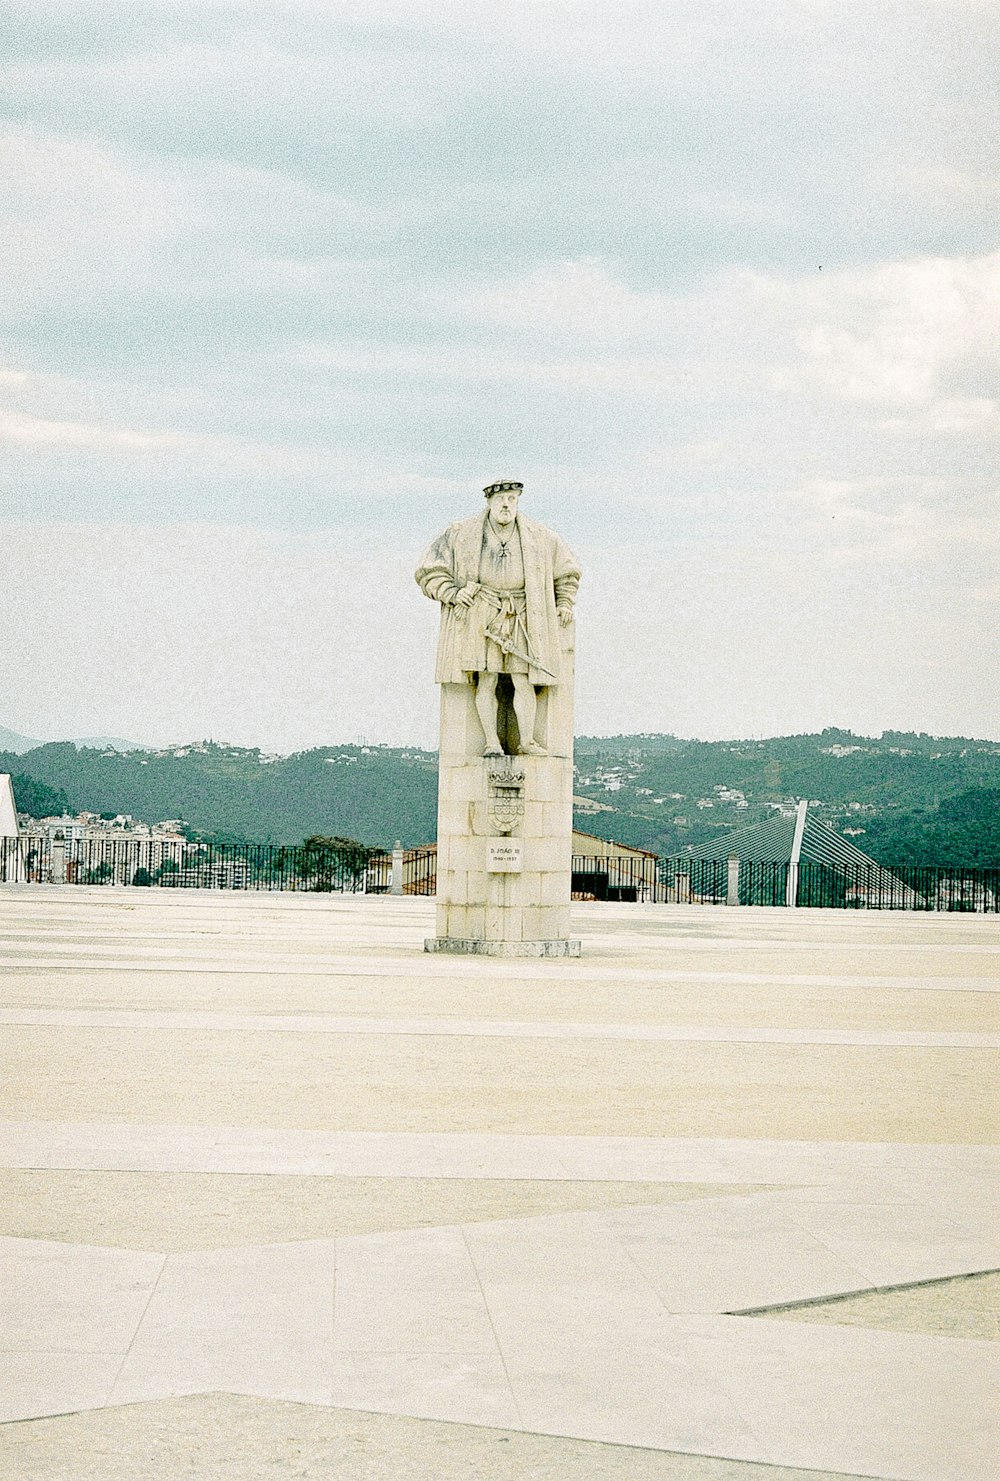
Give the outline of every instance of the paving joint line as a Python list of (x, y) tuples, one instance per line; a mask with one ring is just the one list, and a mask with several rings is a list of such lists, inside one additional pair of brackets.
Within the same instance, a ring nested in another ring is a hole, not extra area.
[(950, 1275), (884, 1285), (869, 1286), (850, 1291), (812, 1297), (799, 1300), (723, 1312), (726, 1316), (750, 1317), (844, 1302), (865, 1295), (881, 1295), (945, 1285), (974, 1279), (987, 1275), (1000, 1274), (1000, 1269), (989, 1268), (984, 1270), (966, 1271)]

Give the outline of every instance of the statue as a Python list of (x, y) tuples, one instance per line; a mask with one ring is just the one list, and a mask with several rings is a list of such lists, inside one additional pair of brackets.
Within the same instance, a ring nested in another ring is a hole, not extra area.
[(538, 691), (560, 684), (560, 628), (570, 625), (581, 572), (574, 557), (556, 533), (518, 513), (523, 484), (506, 480), (485, 487), (486, 511), (451, 525), (433, 542), (416, 571), (416, 580), (425, 594), (442, 605), (435, 680), (440, 684), (472, 683), (475, 687), (475, 704), (485, 737), (484, 756), (504, 755), (499, 730), (501, 676), (508, 675), (513, 688), (512, 702), (519, 737), (518, 754), (543, 757), (547, 750), (534, 738)]

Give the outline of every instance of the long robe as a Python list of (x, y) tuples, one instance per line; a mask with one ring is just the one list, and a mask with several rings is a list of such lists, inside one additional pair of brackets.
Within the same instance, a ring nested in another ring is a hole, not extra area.
[[(438, 683), (460, 683), (487, 668), (487, 640), (484, 630), (497, 611), (487, 600), (477, 598), (469, 608), (455, 607), (455, 597), (464, 586), (479, 579), (486, 511), (450, 526), (430, 545), (414, 575), (424, 594), (441, 604), (441, 621), (435, 677)], [(525, 576), (525, 619), (531, 656), (538, 662), (528, 669), (531, 682), (540, 686), (551, 685), (559, 679), (561, 647), (557, 605), (572, 607), (581, 575), (577, 561), (560, 537), (544, 526), (517, 513)]]

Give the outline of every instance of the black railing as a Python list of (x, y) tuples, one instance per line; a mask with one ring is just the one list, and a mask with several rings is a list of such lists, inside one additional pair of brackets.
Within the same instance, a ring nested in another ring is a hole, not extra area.
[[(801, 863), (791, 883), (788, 863), (741, 861), (737, 872), (725, 861), (647, 856), (572, 856), (571, 892), (577, 900), (690, 904), (788, 905), (792, 884), (798, 907), (1000, 913), (1000, 868), (970, 869), (929, 866), (860, 865), (842, 869), (814, 863)], [(45, 837), (0, 839), (0, 883), (55, 883), (239, 890), (390, 893), (393, 883), (392, 854), (302, 845), (218, 845), (157, 839), (109, 838), (62, 840)], [(433, 846), (403, 852), (402, 894), (432, 896), (436, 890), (437, 848)]]
[[(679, 858), (666, 858), (658, 861), (659, 878), (656, 899), (662, 902), (693, 904), (726, 904), (730, 897), (730, 870), (727, 860), (698, 860), (683, 856)], [(784, 906), (787, 899), (788, 865), (782, 862), (762, 861), (742, 861), (739, 867), (733, 903), (747, 905)]]
[[(406, 895), (434, 896), (436, 889), (437, 859), (436, 844), (422, 848), (403, 851), (401, 878), (402, 893)], [(391, 892), (393, 881), (393, 856), (389, 852), (372, 856), (367, 865), (365, 889), (367, 893), (387, 894)]]
[(656, 856), (629, 857), (577, 855), (571, 859), (571, 890), (574, 899), (634, 902), (650, 901), (655, 899), (658, 881)]
[(898, 866), (860, 865), (848, 872), (817, 864), (807, 863), (799, 866), (797, 905), (806, 907), (921, 910), (928, 911), (993, 913), (1000, 910), (1000, 869), (960, 869), (935, 866)]
[(794, 873), (785, 862), (742, 861), (732, 874), (727, 860), (697, 860), (686, 857), (660, 860), (656, 900), (682, 903), (784, 906), (793, 902), (799, 907), (994, 912), (1000, 911), (1000, 869), (960, 869), (942, 866), (883, 866), (875, 863), (836, 868), (818, 863), (802, 862)]
[(119, 838), (68, 840), (29, 837), (18, 840), (0, 840), (0, 882), (10, 882), (145, 886), (150, 887), (285, 891), (361, 892), (365, 887), (366, 854), (362, 851), (341, 852), (313, 847), (270, 845), (173, 844), (154, 839)]

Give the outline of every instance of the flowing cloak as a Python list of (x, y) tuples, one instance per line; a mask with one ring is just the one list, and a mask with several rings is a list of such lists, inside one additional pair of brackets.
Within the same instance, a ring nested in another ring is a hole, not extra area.
[[(435, 677), (437, 683), (466, 683), (469, 674), (484, 671), (487, 666), (485, 627), (496, 614), (494, 606), (477, 598), (469, 609), (454, 606), (456, 595), (467, 583), (479, 581), (486, 512), (452, 524), (434, 541), (422, 559), (414, 576), (426, 596), (441, 603), (441, 621)], [(517, 517), (525, 574), (525, 620), (531, 654), (541, 667), (529, 668), (530, 681), (538, 686), (552, 685), (559, 676), (561, 648), (557, 605), (572, 607), (581, 575), (575, 556), (554, 532), (519, 513)]]

